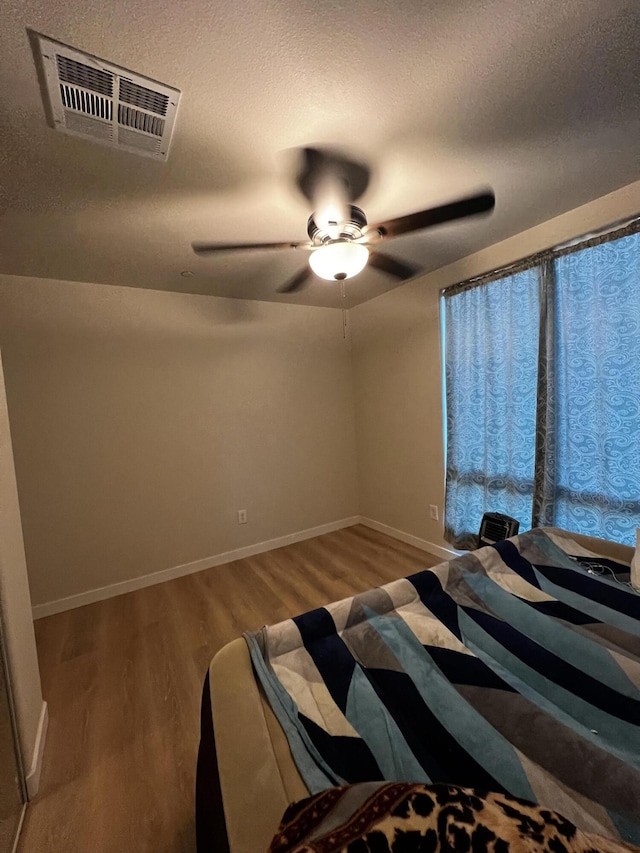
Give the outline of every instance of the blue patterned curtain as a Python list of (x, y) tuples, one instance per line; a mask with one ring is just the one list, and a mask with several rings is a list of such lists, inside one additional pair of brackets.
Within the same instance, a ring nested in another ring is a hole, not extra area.
[(558, 252), (525, 271), (470, 288), (455, 289), (444, 298), (447, 429), (445, 537), (457, 547), (473, 547), (484, 511), (499, 511), (518, 518), (522, 528), (548, 524), (633, 545), (636, 527), (640, 527), (640, 233), (627, 233), (618, 239), (596, 240), (578, 251)]
[(484, 511), (499, 511), (517, 518), (523, 529), (529, 529), (531, 523), (534, 474), (539, 308), (538, 269), (534, 268), (493, 282), (463, 290), (445, 299), (445, 340), (447, 444), (445, 519), (445, 537), (459, 548), (474, 548)]
[(566, 529), (634, 545), (636, 527), (640, 527), (640, 233), (556, 258), (555, 263), (555, 485), (551, 497), (553, 523)]

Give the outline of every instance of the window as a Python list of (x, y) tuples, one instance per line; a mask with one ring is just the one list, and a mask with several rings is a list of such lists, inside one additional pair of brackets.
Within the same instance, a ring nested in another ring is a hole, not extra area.
[(627, 230), (533, 260), (509, 273), (450, 288), (443, 293), (447, 443), (445, 537), (458, 547), (473, 547), (484, 511), (500, 511), (519, 519), (522, 529), (540, 525), (552, 525), (633, 545), (636, 527), (640, 525), (640, 232)]

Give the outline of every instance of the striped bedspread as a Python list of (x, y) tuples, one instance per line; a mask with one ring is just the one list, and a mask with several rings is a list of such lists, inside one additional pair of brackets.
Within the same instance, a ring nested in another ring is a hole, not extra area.
[(444, 783), (510, 794), (556, 810), (583, 829), (640, 844), (640, 596), (628, 588), (589, 573), (569, 555), (587, 553), (554, 530), (534, 530), (373, 590), (246, 635), (257, 676), (287, 736), (296, 764), (311, 794), (335, 785), (373, 780)]

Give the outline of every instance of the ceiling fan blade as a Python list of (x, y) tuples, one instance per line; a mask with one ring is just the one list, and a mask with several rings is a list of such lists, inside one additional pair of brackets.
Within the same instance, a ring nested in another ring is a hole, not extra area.
[(338, 182), (343, 189), (346, 202), (353, 203), (363, 195), (369, 184), (372, 172), (368, 166), (347, 156), (338, 149), (327, 147), (305, 147), (300, 150), (300, 164), (296, 180), (298, 188), (308, 200), (315, 205), (320, 201), (317, 197), (326, 181)]
[(276, 292), (284, 294), (291, 293), (303, 288), (311, 277), (312, 273), (311, 268), (307, 265), (286, 282), (277, 288)]
[(418, 274), (422, 270), (420, 268), (399, 260), (386, 254), (370, 250), (368, 264), (379, 270), (402, 280), (407, 280)]
[(428, 209), (366, 227), (367, 234), (377, 231), (383, 236), (393, 237), (419, 230), (443, 223), (492, 210), (495, 204), (495, 197), (492, 191), (487, 192), (451, 203)]
[(199, 255), (208, 255), (220, 252), (243, 250), (260, 250), (310, 248), (312, 243), (306, 242), (289, 242), (226, 244), (216, 243), (192, 243), (192, 248), (195, 253)]

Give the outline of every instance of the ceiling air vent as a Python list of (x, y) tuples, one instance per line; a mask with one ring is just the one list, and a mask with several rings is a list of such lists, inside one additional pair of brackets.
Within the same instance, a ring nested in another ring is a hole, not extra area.
[(38, 34), (37, 39), (54, 125), (57, 130), (163, 161), (167, 159), (181, 91), (149, 79)]

